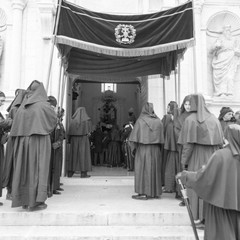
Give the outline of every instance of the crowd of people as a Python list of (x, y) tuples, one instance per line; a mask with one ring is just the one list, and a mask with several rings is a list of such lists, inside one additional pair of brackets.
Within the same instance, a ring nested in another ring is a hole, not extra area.
[[(15, 98), (7, 109), (9, 115), (5, 117), (0, 113), (0, 170), (1, 174), (0, 189), (7, 187), (7, 194), (6, 198), (12, 201), (12, 207), (21, 207), (30, 211), (42, 210), (47, 207), (46, 200), (54, 194), (60, 194), (63, 189), (60, 180), (63, 157), (63, 141), (65, 137), (70, 146), (67, 162), (67, 177), (72, 177), (74, 173), (80, 172), (82, 178), (89, 178), (88, 172), (92, 171), (92, 165), (105, 165), (111, 167), (125, 167), (130, 171), (134, 171), (134, 189), (136, 194), (131, 197), (137, 200), (159, 199), (163, 193), (175, 193), (175, 197), (180, 200), (179, 206), (185, 206), (176, 179), (180, 179), (186, 185), (189, 202), (196, 226), (201, 228), (205, 227), (205, 239), (240, 239), (240, 186), (239, 182), (240, 166), (240, 115), (238, 110), (235, 114), (230, 107), (222, 107), (218, 118), (211, 113), (206, 106), (204, 98), (201, 94), (190, 94), (185, 97), (180, 108), (174, 100), (168, 104), (167, 113), (161, 119), (155, 114), (153, 104), (148, 102), (144, 105), (137, 120), (131, 107), (128, 113), (128, 121), (120, 131), (117, 125), (112, 125), (110, 130), (99, 123), (93, 132), (91, 120), (86, 111), (85, 107), (78, 107), (70, 120), (69, 128), (66, 133), (62, 123), (64, 112), (63, 108), (57, 107), (56, 97), (48, 96), (41, 82), (34, 80), (26, 90), (18, 88)], [(0, 91), (0, 106), (5, 102), (5, 94)], [(220, 225), (222, 230), (228, 228), (233, 237), (229, 238), (224, 231), (219, 230)], [(4, 144), (6, 144), (6, 149), (4, 155)]]
[(130, 148), (129, 141), (129, 137), (132, 130), (134, 126), (136, 119), (133, 108), (128, 109), (128, 118), (127, 122), (123, 125), (121, 129), (119, 127), (116, 123), (108, 124), (104, 124), (106, 123), (100, 121), (96, 126), (96, 127), (90, 134), (91, 153), (92, 159), (92, 164), (95, 166), (119, 167), (123, 167), (129, 171), (134, 171), (134, 159)]

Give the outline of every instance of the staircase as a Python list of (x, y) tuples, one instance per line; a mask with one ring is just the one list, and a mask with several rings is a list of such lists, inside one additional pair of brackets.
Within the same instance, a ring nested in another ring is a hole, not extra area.
[[(51, 198), (47, 200), (48, 207), (46, 210), (35, 212), (28, 212), (20, 208), (11, 208), (11, 202), (4, 199), (6, 194), (4, 189), (2, 200), (4, 204), (0, 209), (0, 240), (72, 240), (147, 240), (195, 240), (188, 215), (186, 207), (178, 207), (179, 201), (174, 198), (174, 194), (163, 194), (161, 199), (147, 200), (133, 200), (130, 196), (134, 194), (133, 181), (133, 177), (99, 177), (95, 176), (88, 179), (82, 179), (78, 177), (66, 178), (62, 179), (64, 190), (61, 195), (55, 195)], [(199, 238), (203, 240), (203, 231), (199, 231)]]

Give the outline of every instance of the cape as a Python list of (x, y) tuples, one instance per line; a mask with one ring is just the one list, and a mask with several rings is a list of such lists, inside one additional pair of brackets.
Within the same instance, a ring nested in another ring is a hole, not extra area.
[(194, 143), (204, 145), (222, 145), (223, 143), (223, 132), (220, 124), (218, 119), (212, 114), (203, 122), (200, 123), (197, 119), (197, 113), (191, 113), (185, 120), (182, 127), (179, 137), (178, 142), (179, 144)]
[(160, 119), (155, 115), (153, 111), (153, 107), (151, 103), (146, 103), (143, 107), (143, 108), (142, 112), (137, 120), (131, 133), (129, 137), (129, 141), (145, 144), (160, 144), (164, 143), (163, 126), (163, 125)]
[(53, 109), (47, 101), (47, 95), (42, 83), (40, 84), (31, 96), (25, 95), (22, 103), (18, 109), (14, 118), (10, 133), (11, 136), (30, 136), (34, 134), (41, 135), (47, 135), (53, 131), (57, 123), (57, 116)]
[(90, 133), (92, 129), (91, 120), (87, 114), (85, 108), (86, 107), (79, 107), (76, 111), (72, 117), (69, 128), (68, 135), (79, 136), (86, 135)]

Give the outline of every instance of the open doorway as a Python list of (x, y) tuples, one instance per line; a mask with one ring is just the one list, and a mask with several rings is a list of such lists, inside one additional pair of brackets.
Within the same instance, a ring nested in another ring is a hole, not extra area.
[[(146, 89), (143, 90), (143, 85), (145, 89), (147, 84), (133, 83), (104, 83), (88, 82), (78, 79), (70, 80), (68, 85), (67, 116), (67, 123), (69, 123), (71, 117), (78, 107), (85, 107), (86, 111), (92, 122), (93, 132), (98, 125), (104, 133), (108, 132), (109, 136), (116, 125), (119, 132), (119, 142), (120, 152), (115, 152), (114, 155), (118, 154), (119, 159), (113, 165), (107, 156), (105, 152), (102, 157), (98, 154), (96, 158), (94, 148), (96, 148), (90, 136), (92, 165), (93, 167), (89, 175), (96, 176), (131, 176), (135, 173), (129, 170), (126, 165), (125, 152), (124, 154), (123, 144), (121, 136), (121, 132), (129, 120), (129, 109), (133, 110), (135, 117), (138, 117), (142, 107), (143, 102), (145, 101), (142, 92), (146, 92)], [(68, 165), (68, 158), (69, 144), (67, 144), (66, 149), (65, 173), (67, 173)], [(76, 172), (73, 177), (79, 177), (79, 173)], [(111, 146), (111, 138), (107, 144)]]

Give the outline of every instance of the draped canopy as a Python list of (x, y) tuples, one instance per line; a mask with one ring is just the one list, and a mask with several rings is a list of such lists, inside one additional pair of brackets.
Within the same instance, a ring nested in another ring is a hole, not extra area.
[(114, 15), (96, 12), (91, 11), (66, 1), (62, 0), (59, 9), (59, 20), (56, 24), (56, 36), (55, 41), (59, 50), (66, 64), (66, 69), (69, 74), (77, 75), (81, 79), (92, 82), (134, 82), (139, 80), (143, 76), (158, 74), (165, 76), (169, 76), (176, 67), (178, 57), (182, 56), (187, 47), (192, 46), (194, 42), (193, 29), (193, 9), (191, 1), (176, 7), (167, 10), (149, 14), (135, 15)]

